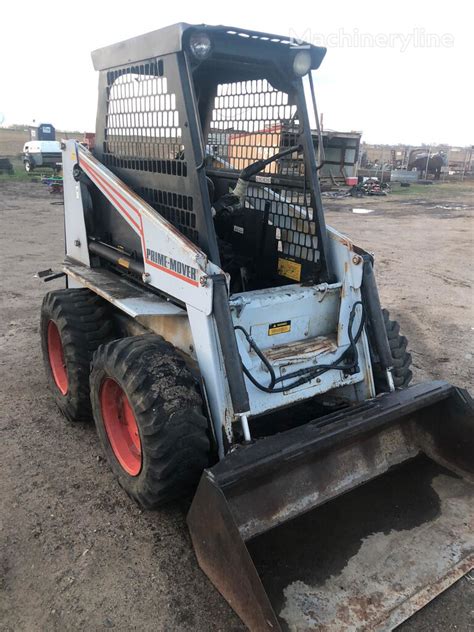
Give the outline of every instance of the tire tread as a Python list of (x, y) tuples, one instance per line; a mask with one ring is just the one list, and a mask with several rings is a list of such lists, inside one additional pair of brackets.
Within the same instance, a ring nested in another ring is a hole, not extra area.
[[(395, 320), (391, 320), (389, 312), (386, 308), (382, 310), (386, 330), (393, 361), (393, 366), (392, 373), (394, 384), (396, 388), (407, 388), (413, 377), (413, 374), (410, 368), (412, 363), (412, 355), (407, 351), (408, 341), (406, 337), (400, 334), (400, 324)], [(376, 393), (385, 392), (388, 390), (385, 374), (377, 363), (373, 361), (373, 370)]]
[[(90, 379), (92, 407), (98, 433), (112, 469), (125, 491), (141, 505), (148, 509), (163, 505), (188, 494), (194, 490), (203, 471), (210, 464), (210, 444), (207, 418), (203, 415), (203, 405), (196, 381), (172, 345), (156, 335), (148, 334), (113, 341), (98, 348), (94, 355)], [(113, 453), (102, 420), (99, 394), (102, 381), (106, 376), (114, 378), (122, 386), (132, 405), (141, 437), (143, 461), (142, 470), (138, 476), (131, 477), (122, 468)]]
[[(49, 383), (57, 405), (69, 421), (82, 421), (91, 419), (92, 413), (90, 402), (89, 385), (90, 362), (97, 347), (113, 337), (113, 325), (109, 315), (109, 306), (102, 298), (86, 288), (69, 288), (52, 291), (45, 295), (41, 310), (41, 335), (44, 363)], [(62, 395), (56, 387), (50, 368), (47, 345), (47, 327), (50, 320), (54, 321), (59, 329), (67, 366), (69, 387), (67, 395)]]

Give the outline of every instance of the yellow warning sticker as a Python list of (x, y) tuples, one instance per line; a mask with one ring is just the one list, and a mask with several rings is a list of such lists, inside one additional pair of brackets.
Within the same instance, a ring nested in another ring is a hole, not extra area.
[(278, 334), (287, 333), (291, 331), (291, 320), (286, 320), (288, 321), (284, 321), (270, 324), (268, 328), (268, 335), (274, 335)]
[(125, 259), (121, 258), (118, 258), (117, 261), (117, 263), (123, 267), (128, 269), (130, 265), (129, 261)]
[(278, 258), (278, 274), (296, 281), (301, 281), (301, 264), (287, 259)]

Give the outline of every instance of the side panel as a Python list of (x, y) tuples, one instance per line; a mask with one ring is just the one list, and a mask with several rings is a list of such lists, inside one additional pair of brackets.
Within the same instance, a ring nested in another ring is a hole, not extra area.
[(151, 285), (188, 305), (195, 307), (209, 315), (212, 310), (212, 284), (207, 276), (221, 271), (208, 261), (206, 255), (184, 236), (180, 235), (175, 228), (114, 175), (110, 170), (100, 163), (83, 147), (78, 145), (79, 165), (139, 237), (141, 242), (146, 280)]
[(87, 235), (84, 216), (84, 210), (80, 184), (73, 178), (73, 168), (79, 161), (76, 141), (72, 140), (67, 140), (63, 146), (62, 160), (63, 164), (65, 240), (66, 242), (65, 247), (67, 256), (89, 267), (90, 263)]
[(232, 443), (232, 430), (233, 410), (226, 378), (224, 365), (217, 336), (215, 323), (213, 316), (207, 316), (188, 305), (188, 315), (194, 343), (194, 351), (196, 355), (209, 402), (216, 440), (218, 445), (219, 457), (223, 458), (225, 452), (223, 438), (224, 434), (229, 444)]

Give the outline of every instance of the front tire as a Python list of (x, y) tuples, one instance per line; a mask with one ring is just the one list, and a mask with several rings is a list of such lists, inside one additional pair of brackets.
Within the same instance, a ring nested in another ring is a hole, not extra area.
[(109, 314), (109, 308), (106, 302), (88, 289), (64, 289), (50, 292), (45, 296), (42, 304), (40, 329), (44, 365), (50, 389), (60, 410), (71, 421), (91, 420), (92, 414), (90, 402), (89, 385), (90, 364), (94, 352), (98, 346), (111, 338), (113, 329)]
[(119, 483), (132, 498), (145, 508), (154, 508), (193, 492), (203, 471), (210, 464), (210, 446), (207, 420), (203, 413), (203, 404), (197, 383), (172, 345), (155, 335), (143, 335), (114, 341), (99, 348), (94, 356), (90, 382), (92, 408), (99, 437), (111, 468)]

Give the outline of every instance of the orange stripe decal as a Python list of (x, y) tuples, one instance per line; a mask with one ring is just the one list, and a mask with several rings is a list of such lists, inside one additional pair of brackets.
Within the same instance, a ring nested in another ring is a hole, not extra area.
[[(113, 189), (109, 183), (96, 173), (87, 165), (83, 163), (82, 167), (93, 181), (96, 180), (101, 184), (94, 182), (99, 188), (103, 188), (112, 199), (114, 204), (120, 212), (126, 216), (129, 220), (137, 229), (141, 233), (142, 229), (138, 223), (134, 220), (123, 206), (117, 199), (115, 196), (120, 194)], [(127, 201), (123, 198), (122, 198), (125, 202)], [(136, 209), (132, 209), (136, 212)]]
[(198, 287), (200, 283), (191, 279), (179, 273), (169, 269), (154, 262), (146, 258), (146, 261), (149, 265), (180, 279), (192, 285)]
[[(84, 158), (80, 163), (80, 165), (98, 188), (103, 190), (107, 196), (111, 198), (113, 204), (120, 213), (125, 216), (136, 228), (141, 238), (144, 259), (147, 264), (157, 269), (194, 286), (199, 287), (199, 282), (189, 278), (173, 270), (152, 261), (148, 258), (143, 227), (143, 222), (141, 212), (128, 201), (117, 189), (115, 184), (106, 180), (103, 176), (97, 173), (98, 169), (91, 161), (87, 162)], [(127, 204), (133, 212), (137, 214), (140, 224), (134, 219), (131, 216), (119, 199), (125, 204)]]

